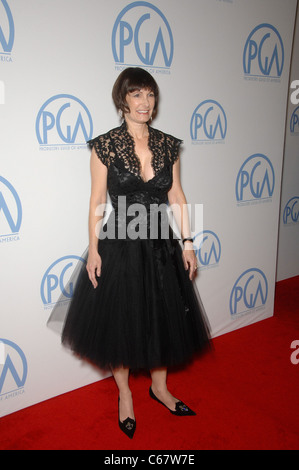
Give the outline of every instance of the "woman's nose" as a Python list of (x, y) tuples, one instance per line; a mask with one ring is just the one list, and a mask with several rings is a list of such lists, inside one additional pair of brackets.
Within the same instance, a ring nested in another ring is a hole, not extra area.
[(148, 108), (149, 106), (149, 99), (147, 95), (144, 95), (143, 98), (143, 104), (147, 106)]

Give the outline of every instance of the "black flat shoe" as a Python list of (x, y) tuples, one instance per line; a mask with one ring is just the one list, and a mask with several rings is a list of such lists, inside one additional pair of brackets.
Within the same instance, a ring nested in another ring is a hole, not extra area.
[(150, 397), (158, 402), (168, 409), (171, 413), (177, 416), (194, 416), (197, 414), (192, 410), (185, 404), (181, 401), (178, 401), (175, 406), (176, 407), (175, 411), (174, 411), (170, 409), (161, 401), (155, 396), (150, 386), (149, 391), (149, 393)]
[[(119, 426), (122, 431), (131, 439), (133, 438), (136, 428), (136, 420), (131, 419), (133, 418), (127, 417), (123, 422), (119, 420)], [(118, 412), (119, 410), (119, 398), (118, 400)]]

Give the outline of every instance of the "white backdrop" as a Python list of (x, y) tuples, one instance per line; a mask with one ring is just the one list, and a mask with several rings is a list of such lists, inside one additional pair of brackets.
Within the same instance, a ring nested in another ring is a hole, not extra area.
[[(129, 65), (144, 66), (154, 75), (160, 87), (162, 97), (159, 115), (153, 125), (184, 140), (181, 158), (183, 188), (190, 205), (204, 204), (204, 233), (202, 244), (198, 232), (194, 234), (200, 269), (196, 280), (211, 323), (213, 336), (223, 334), (273, 315), (281, 173), (289, 73), (296, 5), (296, 0), (163, 0), (147, 2), (92, 0), (0, 0), (0, 85), (2, 103), (0, 107), (0, 239), (1, 273), (0, 414), (4, 415), (38, 402), (103, 378), (102, 373), (74, 357), (60, 345), (60, 337), (46, 326), (50, 314), (88, 243), (87, 220), (90, 187), (89, 154), (85, 141), (118, 125), (119, 121), (112, 104), (111, 88), (121, 69)], [(71, 289), (65, 293), (66, 303), (73, 293)]]

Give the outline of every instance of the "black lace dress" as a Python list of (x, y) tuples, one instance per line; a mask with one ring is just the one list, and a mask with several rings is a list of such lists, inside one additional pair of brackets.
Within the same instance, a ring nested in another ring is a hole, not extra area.
[(197, 352), (204, 350), (210, 344), (208, 324), (200, 297), (183, 264), (181, 246), (165, 217), (167, 212), (167, 195), (172, 185), (172, 167), (179, 154), (180, 140), (149, 127), (149, 147), (152, 153), (153, 178), (148, 181), (141, 179), (140, 162), (134, 151), (134, 142), (124, 124), (90, 141), (90, 146), (94, 147), (98, 156), (108, 169), (107, 183), (113, 209), (107, 221), (102, 228), (98, 245), (98, 250), (102, 260), (102, 269), (97, 288), (93, 288), (85, 269), (80, 274), (62, 332), (62, 341), (80, 356), (88, 359), (104, 369), (121, 365), (133, 369), (175, 366), (186, 362)]

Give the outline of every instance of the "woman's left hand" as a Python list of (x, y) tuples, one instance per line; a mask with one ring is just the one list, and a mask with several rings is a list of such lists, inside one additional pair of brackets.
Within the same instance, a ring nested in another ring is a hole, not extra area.
[(192, 242), (186, 241), (184, 245), (184, 247), (182, 255), (185, 269), (190, 271), (189, 272), (189, 276), (190, 280), (193, 280), (196, 274), (197, 266), (197, 259), (195, 254), (194, 251)]

